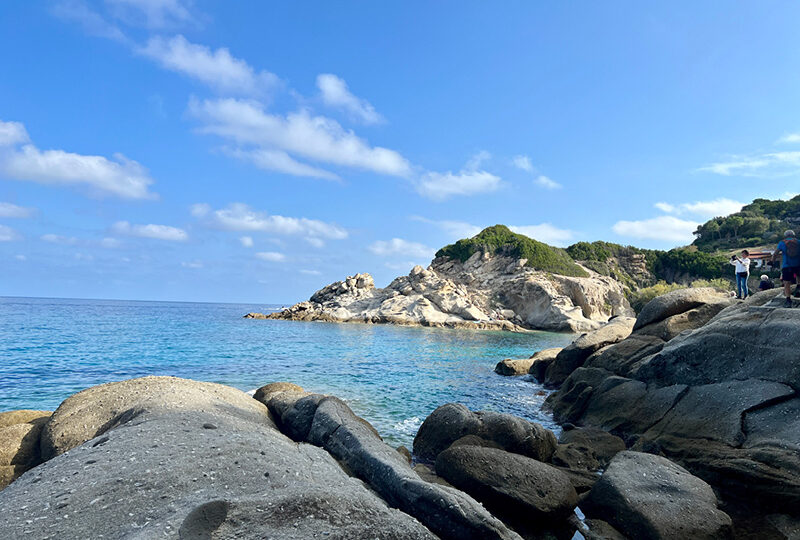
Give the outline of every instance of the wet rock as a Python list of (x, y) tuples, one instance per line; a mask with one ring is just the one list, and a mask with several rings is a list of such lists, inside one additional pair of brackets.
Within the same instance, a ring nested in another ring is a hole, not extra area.
[(473, 435), (497, 445), (505, 450), (548, 462), (555, 449), (557, 442), (553, 433), (539, 425), (508, 414), (484, 411), (472, 412), (463, 405), (450, 403), (439, 407), (424, 421), (414, 440), (414, 454), (423, 459), (434, 460), (438, 454), (463, 437)]
[(623, 533), (633, 538), (674, 539), (684, 538), (701, 539), (714, 539), (729, 538), (731, 534), (731, 519), (717, 508), (717, 499), (710, 486), (681, 467), (660, 456), (626, 451), (618, 454), (582, 504), (582, 508), (586, 515), (606, 520)]
[(458, 446), (442, 452), (436, 459), (436, 472), (453, 485), (472, 495), (500, 516), (522, 516), (545, 525), (554, 520), (564, 519), (571, 514), (577, 503), (577, 494), (568, 477), (560, 471), (548, 465), (527, 457), (497, 449), (472, 446)]

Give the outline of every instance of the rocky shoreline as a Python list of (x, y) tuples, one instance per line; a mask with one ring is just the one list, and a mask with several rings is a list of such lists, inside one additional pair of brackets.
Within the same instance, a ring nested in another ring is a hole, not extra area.
[(797, 538), (800, 533), (800, 444), (797, 346), (800, 335), (800, 310), (781, 308), (773, 290), (739, 303), (708, 288), (675, 291), (651, 301), (636, 318), (617, 317), (562, 349), (541, 351), (529, 359), (500, 362), (498, 373), (528, 373), (557, 389), (547, 400), (563, 430), (559, 437), (539, 424), (494, 411), (472, 411), (457, 403), (444, 404), (431, 413), (420, 426), (411, 449), (389, 447), (374, 428), (335, 396), (311, 393), (289, 382), (268, 383), (251, 396), (227, 386), (168, 377), (148, 377), (96, 386), (67, 398), (56, 411), (14, 411), (0, 414), (0, 529), (11, 538), (90, 538), (156, 538), (588, 538)]
[(634, 314), (626, 299), (623, 285), (610, 277), (600, 275), (586, 269), (587, 277), (563, 276), (526, 267), (527, 260), (480, 250), (463, 262), (445, 256), (437, 257), (427, 269), (416, 265), (407, 276), (398, 277), (385, 288), (376, 288), (371, 274), (361, 273), (331, 284), (316, 292), (310, 299), (275, 313), (248, 313), (245, 318), (407, 325), (513, 331), (538, 330), (580, 332), (597, 329), (614, 316)]

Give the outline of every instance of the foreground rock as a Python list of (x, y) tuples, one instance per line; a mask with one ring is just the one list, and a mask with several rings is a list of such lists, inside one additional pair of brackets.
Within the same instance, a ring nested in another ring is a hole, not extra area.
[(65, 400), (46, 428), (48, 454), (55, 457), (29, 471), (0, 493), (0, 532), (7, 538), (96, 538), (101, 530), (105, 538), (317, 538), (435, 538), (419, 521), (391, 507), (356, 479), (349, 477), (329, 454), (316, 446), (295, 443), (279, 432), (269, 418), (267, 408), (242, 392), (225, 386), (165, 377), (150, 377), (92, 388)]
[(567, 377), (576, 369), (582, 366), (586, 360), (594, 353), (604, 347), (621, 341), (629, 336), (636, 320), (630, 317), (618, 317), (613, 319), (607, 324), (596, 330), (583, 335), (559, 352), (546, 370), (545, 383), (551, 386), (561, 385)]
[(582, 504), (583, 511), (588, 515), (605, 520), (631, 538), (672, 539), (688, 538), (701, 540), (722, 539), (731, 537), (731, 519), (717, 508), (717, 499), (710, 486), (684, 469), (664, 458), (648, 454), (627, 451), (618, 454)]
[(4, 488), (26, 471), (40, 463), (41, 459), (39, 447), (40, 434), (45, 423), (52, 413), (48, 411), (18, 410), (0, 413), (0, 489)]
[(385, 288), (375, 288), (373, 278), (368, 274), (357, 274), (329, 285), (314, 294), (309, 300), (273, 314), (249, 314), (245, 317), (315, 321), (382, 323), (442, 327), (508, 330), (537, 329), (560, 331), (588, 331), (598, 328), (612, 316), (632, 314), (621, 284), (612, 278), (588, 272), (589, 277), (570, 277), (535, 270), (526, 265), (527, 260), (478, 250), (464, 262), (443, 256), (435, 259), (427, 269), (416, 265), (407, 276), (399, 277)]
[(550, 348), (536, 352), (530, 358), (516, 359), (505, 359), (498, 363), (495, 368), (495, 372), (501, 375), (508, 376), (513, 376), (531, 374), (538, 380), (543, 378), (543, 374), (561, 350), (561, 348)]
[(498, 449), (475, 446), (457, 446), (440, 453), (436, 460), (436, 473), (451, 484), (469, 493), (506, 521), (527, 523), (531, 528), (552, 526), (554, 522), (567, 518), (573, 511), (579, 499), (567, 475), (553, 467), (530, 458)]
[(340, 462), (345, 469), (364, 481), (390, 505), (412, 515), (441, 538), (508, 539), (519, 537), (470, 497), (455, 489), (423, 480), (401, 454), (384, 443), (371, 425), (353, 413), (345, 403), (334, 397), (299, 392), (294, 388), (280, 389), (271, 384), (272, 389), (259, 389), (259, 398), (265, 401), (284, 432), (299, 441), (305, 441), (325, 449)]
[(450, 403), (439, 407), (429, 415), (420, 427), (413, 443), (414, 452), (417, 457), (433, 461), (443, 451), (463, 437), (472, 436), (491, 443), (498, 448), (545, 462), (550, 460), (558, 442), (553, 433), (539, 425), (508, 414), (484, 411), (473, 412), (461, 404)]
[[(727, 498), (738, 499), (776, 511), (797, 515), (800, 504), (800, 370), (797, 345), (800, 341), (800, 310), (782, 308), (776, 291), (765, 291), (741, 303), (678, 291), (653, 300), (641, 313), (633, 333), (624, 340), (595, 352), (565, 380), (559, 391), (547, 398), (558, 421), (602, 428), (624, 437), (635, 449), (665, 455), (720, 489)], [(669, 327), (690, 326), (676, 335)]]

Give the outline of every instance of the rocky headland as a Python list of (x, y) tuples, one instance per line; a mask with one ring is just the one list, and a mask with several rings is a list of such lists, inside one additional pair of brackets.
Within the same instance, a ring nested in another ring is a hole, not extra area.
[[(397, 278), (384, 288), (376, 288), (371, 274), (361, 273), (331, 284), (318, 291), (308, 300), (276, 313), (265, 314), (251, 313), (244, 317), (314, 321), (374, 323), (520, 331), (528, 329), (575, 332), (582, 332), (598, 328), (614, 316), (633, 314), (625, 295), (625, 285), (613, 277), (601, 275), (576, 263), (563, 251), (511, 232), (503, 226), (495, 226), (485, 230), (475, 237), (461, 242), (471, 242), (468, 249), (454, 245), (442, 249), (427, 268), (415, 266), (408, 275)], [(640, 260), (630, 258), (631, 272), (642, 272)]]

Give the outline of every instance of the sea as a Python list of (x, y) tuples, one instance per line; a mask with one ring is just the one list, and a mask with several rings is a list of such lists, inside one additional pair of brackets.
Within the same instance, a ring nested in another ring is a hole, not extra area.
[(456, 401), (474, 410), (507, 412), (557, 429), (550, 416), (541, 410), (547, 391), (528, 376), (506, 377), (493, 373), (495, 364), (505, 358), (523, 358), (545, 348), (566, 346), (575, 335), (546, 332), (519, 333), (377, 325), (244, 319), (244, 313), (276, 311), (281, 305), (258, 304), (199, 303), (0, 297), (0, 412), (17, 409), (54, 410), (67, 396), (94, 385), (148, 375), (168, 375), (224, 384), (249, 392), (270, 382), (290, 381), (314, 392), (336, 395), (346, 401), (356, 413), (371, 422), (388, 443), (410, 447), (421, 422), (439, 405)]

